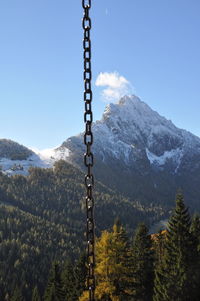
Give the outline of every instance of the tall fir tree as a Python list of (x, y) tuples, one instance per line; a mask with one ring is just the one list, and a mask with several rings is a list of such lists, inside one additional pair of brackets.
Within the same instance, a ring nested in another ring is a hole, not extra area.
[(61, 278), (61, 274), (60, 269), (58, 263), (54, 262), (52, 265), (52, 267), (49, 274), (49, 277), (47, 285), (44, 296), (44, 301), (65, 301), (65, 294), (63, 286), (63, 282)]
[(198, 251), (200, 251), (200, 216), (196, 214), (193, 217), (191, 227), (191, 232), (193, 236), (194, 241), (196, 245)]
[(192, 280), (193, 276), (192, 272), (193, 260), (193, 249), (192, 236), (190, 232), (191, 220), (188, 210), (185, 206), (183, 198), (183, 194), (179, 193), (176, 199), (176, 206), (174, 212), (169, 220), (169, 224), (164, 249), (163, 260), (156, 265), (155, 271), (156, 273), (154, 289), (154, 294), (153, 301), (187, 301), (191, 300), (191, 296), (193, 292)]
[[(114, 252), (115, 259), (114, 264), (116, 264), (116, 270), (114, 273), (114, 277), (117, 278), (114, 280), (115, 290), (115, 296), (119, 296), (119, 300), (128, 300), (132, 298), (131, 273), (132, 268), (131, 263), (132, 263), (131, 259), (130, 244), (128, 239), (127, 234), (119, 219), (117, 219), (113, 227), (113, 230), (112, 235), (113, 233), (112, 242), (112, 248)], [(116, 271), (117, 274), (115, 274)]]
[(75, 278), (76, 290), (78, 296), (82, 296), (81, 295), (86, 288), (86, 282), (87, 270), (86, 261), (86, 257), (85, 253), (83, 254), (81, 254), (77, 261), (75, 265), (74, 274)]
[(148, 233), (148, 228), (144, 224), (140, 224), (137, 229), (133, 245), (133, 278), (134, 300), (137, 301), (151, 301), (153, 296), (154, 274), (154, 253), (152, 247), (152, 241), (150, 236)]
[(193, 250), (192, 252), (193, 256), (192, 269), (193, 274), (192, 277), (193, 295), (191, 296), (194, 301), (200, 300), (200, 255), (200, 216), (196, 215), (195, 215), (192, 220), (191, 230), (193, 246)]
[(65, 301), (73, 301), (78, 299), (78, 293), (76, 289), (76, 284), (74, 272), (74, 268), (72, 263), (71, 260), (68, 260), (65, 264), (62, 273), (62, 278), (63, 286), (65, 294)]
[(41, 301), (41, 300), (37, 286), (35, 286), (32, 293), (32, 301)]
[(21, 292), (21, 289), (17, 286), (15, 289), (11, 298), (11, 301), (24, 301), (24, 299)]

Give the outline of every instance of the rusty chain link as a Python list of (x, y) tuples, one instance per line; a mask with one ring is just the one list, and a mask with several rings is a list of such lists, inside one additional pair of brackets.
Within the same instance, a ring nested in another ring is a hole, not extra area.
[(91, 0), (82, 0), (82, 5), (84, 10), (84, 14), (82, 22), (84, 33), (83, 46), (84, 52), (83, 56), (84, 60), (84, 71), (83, 75), (84, 79), (84, 97), (85, 107), (84, 120), (85, 124), (84, 143), (86, 146), (86, 151), (84, 155), (84, 163), (87, 169), (87, 173), (85, 176), (85, 184), (87, 192), (86, 200), (87, 222), (86, 237), (87, 235), (87, 259), (88, 265), (87, 284), (87, 288), (89, 291), (89, 301), (95, 301), (95, 276), (94, 272), (95, 264), (95, 254), (94, 245), (95, 241), (94, 224), (94, 201), (93, 197), (94, 177), (92, 173), (92, 169), (94, 162), (93, 154), (91, 148), (93, 143), (92, 124), (93, 120), (92, 105), (91, 107), (92, 100), (92, 96), (91, 81), (92, 77), (91, 66), (91, 43), (90, 36), (91, 24), (91, 20), (89, 15), (89, 11), (91, 6)]

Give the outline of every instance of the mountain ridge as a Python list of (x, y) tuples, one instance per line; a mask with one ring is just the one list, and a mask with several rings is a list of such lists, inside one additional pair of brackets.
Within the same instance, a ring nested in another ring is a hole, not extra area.
[[(125, 96), (116, 104), (109, 104), (105, 110), (102, 119), (93, 124), (94, 141), (93, 152), (102, 155), (102, 160), (105, 161), (105, 153), (123, 161), (128, 164), (135, 159), (140, 156), (140, 152), (136, 152), (138, 148), (146, 152), (146, 157), (151, 164), (163, 165), (167, 159), (176, 158), (180, 166), (180, 161), (184, 154), (194, 149), (200, 153), (200, 138), (185, 130), (177, 128), (172, 122), (164, 117), (160, 116), (157, 112), (152, 110), (148, 105), (143, 102), (136, 96)], [(73, 151), (73, 147), (71, 143), (73, 141), (82, 152), (84, 152), (84, 146), (82, 142), (83, 133), (69, 138), (60, 146)], [(177, 165), (175, 169), (177, 172)]]
[[(125, 96), (117, 104), (109, 104), (106, 108), (101, 120), (94, 123), (93, 126), (94, 140), (93, 149), (95, 160), (94, 172), (97, 179), (124, 194), (148, 203), (161, 202), (165, 203), (173, 200), (177, 190), (180, 188), (184, 189), (188, 203), (199, 206), (200, 195), (195, 186), (200, 178), (200, 138), (185, 130), (177, 128), (172, 122), (161, 116), (138, 98), (135, 96)], [(71, 163), (82, 169), (83, 168), (82, 155), (85, 150), (83, 143), (83, 133), (66, 140), (61, 147), (68, 149), (72, 154), (66, 159)]]
[[(184, 189), (188, 203), (195, 207), (197, 204), (200, 208), (200, 194), (197, 189), (200, 178), (200, 138), (185, 130), (177, 128), (171, 121), (160, 115), (143, 102), (136, 95), (122, 97), (118, 103), (107, 105), (103, 114), (102, 119), (93, 123), (93, 129), (94, 139), (93, 150), (95, 158), (94, 174), (98, 181), (123, 194), (143, 202), (150, 203), (165, 203), (173, 200), (176, 192), (179, 188)], [(48, 154), (44, 153), (32, 154), (32, 159), (28, 158), (30, 165), (24, 167), (26, 162), (19, 161), (24, 169), (21, 173), (27, 174), (29, 166), (52, 167), (55, 161), (62, 159), (84, 171), (83, 158), (83, 154), (85, 151), (85, 146), (83, 142), (83, 133), (70, 137), (63, 142), (60, 147), (49, 150)], [(8, 174), (18, 173), (18, 171), (11, 171), (5, 167), (3, 171)], [(0, 166), (2, 163), (2, 158), (0, 158)]]

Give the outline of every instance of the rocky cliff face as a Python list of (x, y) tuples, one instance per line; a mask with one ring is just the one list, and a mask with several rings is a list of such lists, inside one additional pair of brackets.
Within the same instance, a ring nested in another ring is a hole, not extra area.
[[(134, 198), (137, 198), (145, 202), (166, 202), (173, 201), (175, 196), (176, 191), (180, 188), (184, 190), (186, 197), (191, 203), (200, 204), (200, 193), (195, 185), (200, 178), (200, 139), (194, 135), (184, 130), (177, 128), (172, 122), (161, 116), (136, 96), (125, 96), (116, 104), (109, 104), (106, 108), (102, 119), (93, 124), (94, 141), (93, 151), (95, 156), (95, 172), (96, 178), (108, 185)], [(70, 162), (82, 168), (82, 155), (85, 149), (83, 142), (83, 135), (82, 134), (67, 139), (58, 150), (63, 149), (68, 150), (69, 155), (66, 159)]]

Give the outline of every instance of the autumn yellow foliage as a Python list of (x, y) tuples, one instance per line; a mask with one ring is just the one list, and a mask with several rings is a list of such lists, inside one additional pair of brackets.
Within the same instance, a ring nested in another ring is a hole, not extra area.
[[(123, 300), (123, 294), (126, 295), (130, 293), (129, 290), (130, 272), (128, 264), (129, 252), (128, 240), (124, 228), (119, 224), (114, 224), (112, 232), (107, 231), (103, 231), (101, 237), (97, 240), (96, 247), (96, 267), (95, 271), (97, 283), (95, 295), (96, 300), (102, 300), (119, 301)], [(88, 292), (84, 292), (84, 293), (79, 299), (80, 301), (84, 301), (88, 300)]]

